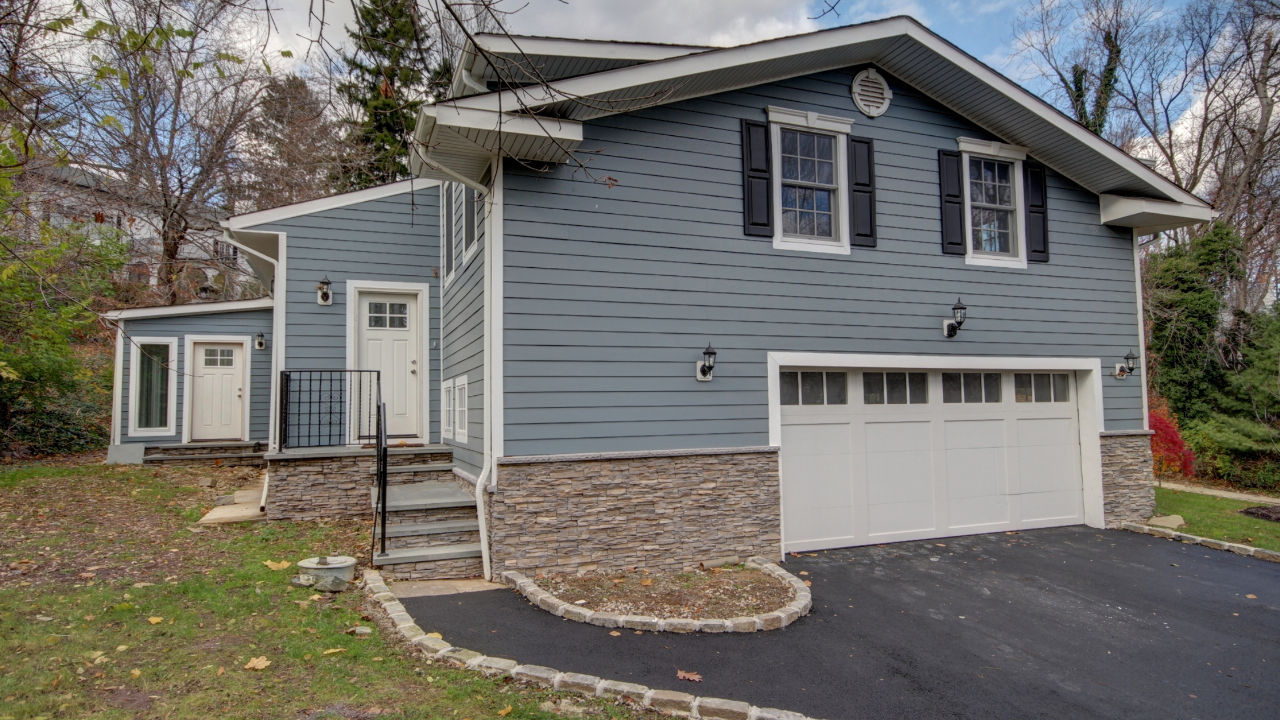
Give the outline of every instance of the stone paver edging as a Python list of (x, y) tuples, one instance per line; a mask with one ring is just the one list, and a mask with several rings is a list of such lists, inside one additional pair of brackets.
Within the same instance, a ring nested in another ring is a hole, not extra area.
[(1247, 557), (1254, 557), (1273, 562), (1280, 562), (1280, 552), (1273, 551), (1246, 545), (1234, 543), (1182, 533), (1175, 530), (1134, 523), (1122, 523), (1121, 528), (1130, 531), (1178, 541), (1189, 544), (1195, 544), (1214, 549), (1228, 551)]
[(659, 618), (650, 616), (619, 615), (615, 613), (598, 612), (563, 601), (541, 588), (531, 579), (516, 571), (506, 571), (500, 574), (502, 581), (516, 589), (533, 604), (559, 617), (602, 627), (685, 633), (692, 632), (708, 632), (712, 633), (765, 631), (783, 628), (809, 612), (812, 607), (810, 588), (801, 580), (764, 557), (752, 557), (747, 560), (746, 565), (778, 579), (791, 586), (795, 596), (787, 605), (775, 611), (756, 615), (724, 619)]
[(571, 691), (594, 697), (627, 699), (645, 708), (676, 716), (714, 720), (813, 720), (804, 715), (790, 711), (752, 706), (745, 702), (695, 696), (684, 692), (652, 689), (642, 685), (603, 679), (592, 675), (562, 672), (548, 667), (520, 664), (513, 660), (486, 656), (478, 652), (456, 647), (434, 634), (429, 635), (418, 626), (386, 584), (378, 570), (364, 570), (363, 586), (367, 594), (379, 602), (400, 635), (428, 657), (479, 672), (487, 677), (510, 677), (517, 681), (560, 691)]

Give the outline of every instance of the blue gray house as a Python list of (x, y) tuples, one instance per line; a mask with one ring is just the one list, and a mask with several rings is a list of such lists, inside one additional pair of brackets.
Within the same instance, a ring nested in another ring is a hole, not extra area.
[[(122, 311), (115, 444), (143, 443), (147, 460), (200, 452), (267, 464), (266, 514), (274, 519), (370, 515), (369, 397), (386, 403), (391, 452), (387, 567), (402, 577), (445, 577), (516, 570), (578, 572), (636, 566), (680, 569), (710, 557), (743, 556), (1073, 524), (1105, 527), (1149, 515), (1153, 505), (1136, 237), (1208, 221), (1212, 208), (909, 18), (891, 19), (725, 49), (484, 35), (467, 44), (457, 62), (451, 98), (421, 110), (411, 181), (229, 219), (225, 230), (272, 293), (258, 304)], [(208, 431), (208, 422), (238, 414), (245, 420)], [(248, 387), (242, 406), (223, 401)]]

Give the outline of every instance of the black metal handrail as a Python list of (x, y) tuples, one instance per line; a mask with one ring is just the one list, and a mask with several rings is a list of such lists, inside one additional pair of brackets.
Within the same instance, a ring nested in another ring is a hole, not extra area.
[(386, 428), (386, 405), (380, 401), (377, 416), (376, 449), (376, 472), (377, 502), (375, 508), (375, 525), (374, 540), (376, 545), (380, 540), (379, 552), (375, 555), (371, 546), (371, 564), (377, 565), (376, 558), (383, 558), (387, 557), (386, 540), (388, 473), (388, 454)]
[(381, 403), (380, 390), (380, 370), (281, 370), (279, 428), (280, 447), (284, 448), (327, 447), (372, 442), (377, 435), (378, 409)]

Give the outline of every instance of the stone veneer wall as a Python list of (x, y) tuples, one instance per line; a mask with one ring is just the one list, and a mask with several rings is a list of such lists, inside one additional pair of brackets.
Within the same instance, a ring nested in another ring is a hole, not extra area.
[[(357, 455), (338, 455), (325, 457), (301, 456), (294, 458), (278, 455), (268, 459), (268, 498), (266, 512), (269, 520), (314, 520), (365, 517), (372, 516), (371, 493), (374, 479), (375, 457), (370, 453)], [(446, 463), (452, 461), (449, 453), (425, 453), (389, 455), (389, 466), (412, 464)]]
[(524, 573), (610, 571), (626, 568), (678, 571), (695, 567), (699, 561), (731, 555), (776, 557), (780, 550), (780, 511), (778, 449), (773, 447), (565, 456), (500, 458), (496, 491), (487, 498), (492, 571), (517, 570)]
[(1117, 528), (1126, 522), (1144, 523), (1154, 512), (1155, 502), (1153, 462), (1149, 431), (1105, 433), (1100, 435), (1105, 526), (1109, 528)]

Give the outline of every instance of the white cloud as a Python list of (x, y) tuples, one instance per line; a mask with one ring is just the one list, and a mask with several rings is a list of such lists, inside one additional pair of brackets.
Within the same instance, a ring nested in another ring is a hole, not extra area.
[[(511, 33), (588, 39), (724, 46), (728, 46), (813, 31), (820, 28), (819, 22), (810, 18), (816, 14), (806, 3), (794, 0), (567, 0), (527, 0), (527, 4), (506, 20)], [(508, 0), (503, 4), (513, 10), (525, 4), (526, 0)]]

